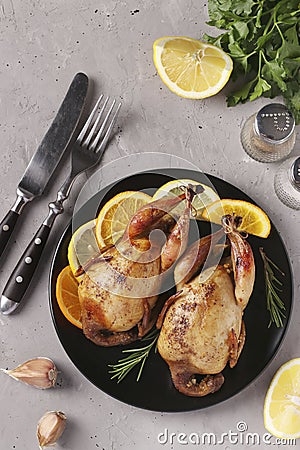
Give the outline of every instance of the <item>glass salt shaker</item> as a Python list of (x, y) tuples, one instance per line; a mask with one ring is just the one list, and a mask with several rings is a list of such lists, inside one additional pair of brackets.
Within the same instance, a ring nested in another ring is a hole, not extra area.
[(285, 105), (277, 103), (272, 103), (265, 106), (253, 115), (248, 118), (243, 127), (241, 134), (241, 142), (244, 149), (249, 156), (260, 162), (273, 162), (284, 158), (289, 155), (293, 148), (295, 143), (295, 121), (292, 114)]
[(300, 157), (294, 157), (286, 160), (280, 167), (274, 178), (274, 186), (276, 194), (281, 201), (287, 206), (296, 210), (300, 210)]

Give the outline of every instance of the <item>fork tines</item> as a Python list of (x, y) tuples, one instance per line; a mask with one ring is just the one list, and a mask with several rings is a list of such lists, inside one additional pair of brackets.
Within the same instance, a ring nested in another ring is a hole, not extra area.
[(104, 149), (108, 141), (115, 123), (121, 105), (120, 101), (116, 106), (116, 102), (115, 98), (108, 109), (109, 97), (106, 98), (101, 106), (102, 101), (104, 97), (102, 93), (98, 99), (93, 109), (77, 139), (79, 143), (90, 150), (97, 152), (97, 153)]

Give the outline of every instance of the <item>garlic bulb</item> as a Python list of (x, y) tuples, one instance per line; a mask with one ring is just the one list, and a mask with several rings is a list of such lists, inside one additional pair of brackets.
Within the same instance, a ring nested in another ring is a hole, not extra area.
[(65, 414), (60, 411), (50, 411), (45, 413), (38, 423), (37, 430), (37, 435), (39, 446), (41, 450), (45, 447), (56, 445), (55, 444), (62, 434), (65, 428), (67, 419)]
[(25, 383), (33, 386), (40, 389), (45, 389), (53, 387), (55, 385), (57, 376), (57, 371), (56, 367), (54, 363), (51, 359), (43, 357), (37, 357), (39, 358), (31, 359), (16, 367), (15, 369), (11, 370), (0, 369), (2, 371), (10, 376), (16, 380), (21, 381)]

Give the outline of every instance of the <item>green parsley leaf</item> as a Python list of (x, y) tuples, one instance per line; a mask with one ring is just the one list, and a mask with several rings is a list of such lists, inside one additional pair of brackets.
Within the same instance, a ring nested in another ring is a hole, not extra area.
[(233, 106), (241, 102), (252, 101), (261, 96), (273, 98), (278, 95), (282, 95), (287, 105), (294, 115), (296, 123), (300, 123), (300, 45), (299, 41), (300, 31), (300, 0), (208, 0), (209, 25), (216, 27), (222, 31), (220, 35), (216, 37), (205, 35), (205, 39), (209, 42), (220, 47), (232, 57), (234, 64), (232, 80), (244, 79), (244, 85), (234, 92), (229, 94), (227, 101), (228, 106)]
[(271, 85), (265, 80), (263, 78), (259, 78), (255, 86), (253, 91), (249, 97), (250, 101), (252, 101), (259, 97), (263, 95), (264, 92), (266, 92), (270, 91), (271, 87)]
[(247, 83), (239, 90), (234, 92), (227, 97), (227, 105), (230, 106), (234, 106), (239, 103), (239, 102), (244, 103), (249, 96), (249, 95), (256, 80), (254, 79)]
[(263, 77), (271, 83), (276, 83), (279, 89), (283, 92), (287, 91), (287, 86), (285, 81), (284, 80), (286, 76), (286, 73), (284, 69), (279, 63), (277, 60), (272, 60), (274, 61), (269, 61), (264, 65), (262, 69), (262, 73)]

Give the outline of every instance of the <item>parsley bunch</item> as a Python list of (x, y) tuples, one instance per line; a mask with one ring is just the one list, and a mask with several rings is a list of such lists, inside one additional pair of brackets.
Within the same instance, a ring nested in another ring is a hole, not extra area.
[(234, 62), (233, 77), (234, 81), (243, 76), (244, 82), (242, 88), (230, 94), (227, 99), (228, 106), (233, 106), (240, 102), (252, 101), (261, 96), (272, 98), (278, 95), (282, 95), (288, 107), (295, 117), (296, 123), (300, 123), (300, 49), (299, 40), (300, 18), (300, 0), (208, 0), (209, 24), (225, 31), (217, 37), (205, 35), (207, 41), (220, 47), (231, 56)]

